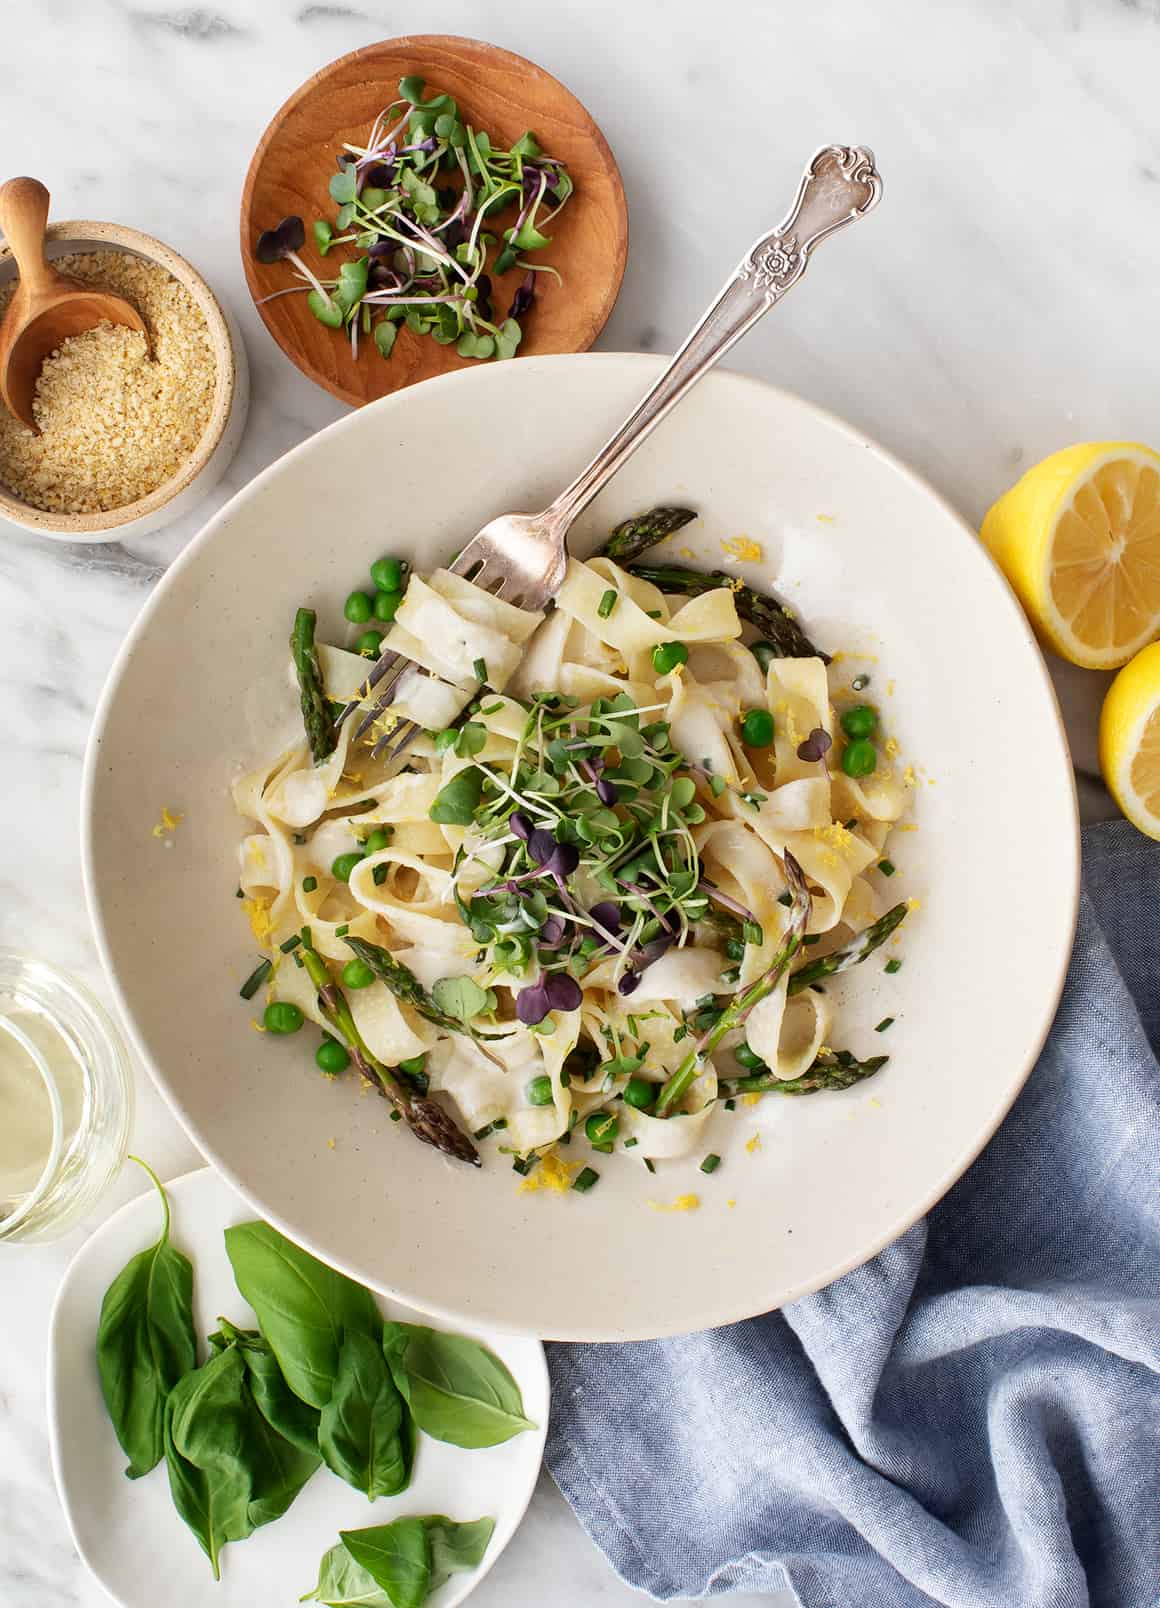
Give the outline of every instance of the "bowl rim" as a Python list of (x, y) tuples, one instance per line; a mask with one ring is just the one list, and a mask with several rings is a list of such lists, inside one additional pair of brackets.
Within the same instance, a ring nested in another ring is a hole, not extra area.
[[(655, 1339), (743, 1321), (816, 1292), (877, 1256), (930, 1212), (976, 1160), (1005, 1119), (1034, 1069), (1055, 1019), (1067, 976), (1079, 917), (1081, 886), (1081, 845), (1078, 794), (1062, 710), (1039, 641), (1004, 575), (967, 520), (926, 478), (877, 441), (830, 410), (781, 386), (736, 371), (718, 369), (715, 376), (741, 389), (769, 393), (807, 413), (862, 450), (873, 454), (938, 507), (999, 583), (1015, 626), (1033, 651), (1032, 666), (1047, 700), (1060, 755), (1068, 802), (1068, 856), (1059, 874), (1068, 884), (1067, 916), (1050, 989), (1046, 991), (1024, 1064), (1015, 1071), (983, 1123), (970, 1134), (952, 1162), (922, 1197), (899, 1210), (886, 1226), (821, 1268), (778, 1291), (775, 1306), (762, 1305), (756, 1292), (686, 1321), (667, 1319), (659, 1324), (632, 1324), (614, 1332), (600, 1324), (534, 1331), (540, 1339), (593, 1343)], [(254, 1209), (283, 1233), (344, 1274), (446, 1322), (474, 1321), (522, 1333), (534, 1332), (488, 1311), (481, 1316), (370, 1277), (350, 1259), (319, 1248), (316, 1239), (270, 1206), (233, 1167), (220, 1158), (212, 1141), (188, 1124), (178, 1091), (168, 1083), (139, 1031), (117, 973), (95, 886), (93, 808), (102, 732), (130, 660), (152, 612), (152, 596), (171, 585), (204, 544), (291, 459), (311, 449), (321, 437), (350, 427), (367, 409), (357, 409), (299, 443), (253, 478), (210, 518), (165, 573), (121, 643), (98, 699), (84, 756), (80, 801), (81, 859), (86, 904), (102, 966), (130, 1042), (172, 1113), (207, 1160)], [(669, 359), (662, 354), (618, 352), (537, 355), (525, 361), (544, 366), (580, 362), (612, 368), (627, 363), (635, 367), (643, 380), (654, 377)], [(425, 385), (470, 384), (471, 369), (436, 376)], [(380, 398), (376, 406), (398, 405), (405, 391)]]
[[(67, 514), (39, 509), (16, 496), (0, 480), (0, 516), (32, 531), (59, 538), (81, 541), (106, 541), (109, 533), (124, 530), (169, 504), (193, 483), (212, 458), (224, 436), (232, 414), (238, 383), (238, 366), (232, 334), (224, 308), (202, 275), (181, 255), (156, 238), (127, 225), (87, 220), (67, 220), (49, 225), (45, 237), (48, 246), (64, 245), (82, 252), (92, 248), (112, 247), (162, 267), (188, 291), (205, 316), (215, 359), (215, 386), (210, 418), (191, 456), (173, 475), (144, 497), (115, 509), (87, 513)], [(0, 241), (0, 272), (12, 261), (12, 251), (6, 241)]]
[[(256, 280), (252, 249), (253, 233), (252, 210), (258, 172), (270, 147), (278, 138), (289, 115), (339, 69), (385, 46), (405, 46), (420, 54), (425, 47), (470, 45), (481, 47), (519, 68), (548, 78), (571, 98), (591, 125), (592, 136), (613, 181), (617, 202), (616, 213), (621, 233), (621, 248), (616, 254), (617, 270), (608, 282), (592, 333), (586, 344), (568, 353), (532, 353), (528, 356), (565, 356), (588, 350), (602, 332), (613, 311), (622, 286), (629, 251), (629, 223), (627, 199), (620, 169), (608, 140), (583, 101), (555, 74), (526, 56), (470, 35), (437, 33), (405, 34), (372, 41), (334, 58), (303, 81), (276, 109), (263, 131), (246, 170), (239, 212), (239, 245), (247, 291), (265, 329), (284, 356), (304, 377), (347, 405), (358, 409), (384, 397), (369, 398), (328, 379), (300, 349), (287, 343), (267, 315), (267, 303)], [(446, 377), (440, 373), (409, 383), (413, 384)], [(383, 394), (388, 396), (411, 387), (406, 383)]]

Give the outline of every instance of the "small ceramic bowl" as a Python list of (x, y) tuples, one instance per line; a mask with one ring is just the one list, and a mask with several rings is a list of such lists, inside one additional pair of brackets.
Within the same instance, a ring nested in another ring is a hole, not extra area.
[[(137, 536), (157, 529), (189, 511), (220, 479), (239, 446), (249, 402), (248, 364), (239, 328), (198, 272), (185, 259), (151, 236), (122, 225), (87, 221), (67, 221), (51, 225), (46, 232), (46, 254), (50, 260), (68, 254), (93, 251), (124, 251), (162, 267), (185, 287), (205, 316), (216, 363), (216, 383), (210, 419), (194, 452), (179, 471), (145, 497), (108, 511), (67, 514), (41, 510), (21, 499), (0, 482), (0, 519), (58, 540), (100, 543), (120, 539), (130, 531)], [(0, 245), (0, 286), (9, 282), (17, 272), (8, 245)]]

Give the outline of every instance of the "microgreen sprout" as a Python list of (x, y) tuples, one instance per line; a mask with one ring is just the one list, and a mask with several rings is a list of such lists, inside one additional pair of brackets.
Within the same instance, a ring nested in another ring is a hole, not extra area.
[[(328, 186), (336, 211), (332, 222), (319, 218), (310, 231), (320, 257), (347, 246), (361, 255), (341, 262), (336, 278), (322, 279), (298, 255), (307, 235), (301, 217), (289, 217), (259, 236), (254, 253), (262, 263), (290, 260), (301, 283), (271, 293), (276, 296), (302, 291), (317, 321), (346, 333), (357, 358), (361, 330), (385, 359), (392, 354), (400, 324), (477, 361), (515, 357), (524, 335), (522, 322), (536, 301), (536, 273), (559, 274), (547, 264), (531, 264), (524, 256), (552, 245), (544, 231), (568, 201), (574, 187), (561, 161), (544, 153), (530, 131), (506, 151), (464, 120), (455, 99), (441, 92), (426, 97), (423, 79), (411, 75), (400, 80), (399, 97), (378, 115), (363, 146), (346, 142)], [(504, 316), (496, 312), (494, 279), (519, 269), (523, 273)]]

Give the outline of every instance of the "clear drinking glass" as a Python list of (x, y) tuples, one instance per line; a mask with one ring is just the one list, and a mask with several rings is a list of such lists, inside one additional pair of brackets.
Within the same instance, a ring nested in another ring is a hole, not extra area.
[(51, 966), (0, 949), (0, 1242), (49, 1240), (60, 1235), (89, 1210), (119, 1171), (127, 1152), (133, 1107), (133, 1083), (125, 1045), (113, 1021), (89, 991)]

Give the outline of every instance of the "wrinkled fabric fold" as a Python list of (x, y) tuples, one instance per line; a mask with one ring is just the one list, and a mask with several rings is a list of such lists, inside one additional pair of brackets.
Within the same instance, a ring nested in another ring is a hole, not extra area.
[(547, 1459), (556, 1481), (594, 1541), (628, 1583), (660, 1599), (792, 1588), (803, 1608), (1153, 1608), (1160, 1591), (1160, 846), (1118, 821), (1086, 829), (1083, 891), (1076, 946), (1054, 1028), (1029, 1081), (993, 1141), (930, 1215), (864, 1266), (781, 1311), (715, 1331), (632, 1345), (549, 1345), (554, 1395)]

